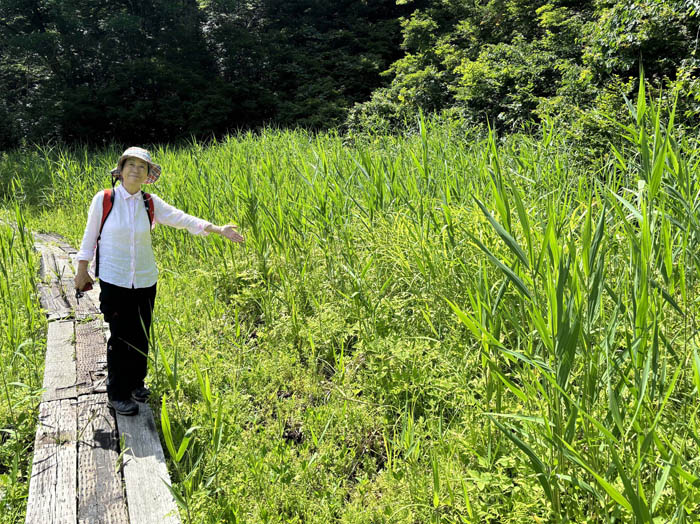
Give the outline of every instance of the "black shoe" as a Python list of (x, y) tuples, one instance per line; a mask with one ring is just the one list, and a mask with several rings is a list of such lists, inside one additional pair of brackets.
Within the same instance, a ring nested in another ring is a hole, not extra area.
[(146, 402), (150, 395), (150, 390), (144, 386), (140, 386), (132, 391), (131, 396), (132, 399), (138, 402)]
[(138, 405), (134, 401), (130, 399), (124, 400), (111, 400), (111, 398), (108, 402), (108, 406), (112, 408), (119, 414), (129, 416), (138, 414), (139, 409)]

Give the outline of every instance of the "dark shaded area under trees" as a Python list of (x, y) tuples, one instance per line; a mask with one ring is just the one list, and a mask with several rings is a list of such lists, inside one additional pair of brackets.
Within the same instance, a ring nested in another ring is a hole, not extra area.
[(474, 0), (161, 0), (0, 0), (0, 148), (7, 149), (28, 141), (151, 143), (220, 135), (240, 129), (254, 129), (268, 124), (323, 129), (345, 124), (352, 129), (392, 132), (419, 111), (443, 113), (475, 124), (489, 120), (505, 130), (547, 117), (564, 121), (578, 135), (604, 135), (608, 117), (624, 110), (623, 94), (634, 90), (641, 61), (651, 85), (681, 93), (680, 113), (694, 123), (700, 110), (698, 40), (700, 31), (697, 0), (588, 1)]
[(0, 148), (12, 147), (23, 140), (42, 141), (53, 139), (69, 142), (166, 142), (195, 136), (203, 137), (270, 124), (324, 128), (342, 123), (351, 105), (367, 99), (382, 80), (378, 74), (400, 55), (400, 16), (409, 11), (392, 0), (365, 1), (279, 0), (176, 0), (0, 0)]

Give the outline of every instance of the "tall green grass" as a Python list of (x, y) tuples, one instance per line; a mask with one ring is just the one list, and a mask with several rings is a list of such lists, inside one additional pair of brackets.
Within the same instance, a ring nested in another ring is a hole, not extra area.
[[(166, 168), (153, 191), (181, 209), (216, 222), (237, 221), (246, 236), (245, 247), (158, 227), (153, 236), (161, 271), (151, 354), (151, 384), (161, 397), (157, 403), (177, 499), (190, 522), (653, 522), (697, 522), (700, 509), (698, 470), (700, 363), (698, 344), (698, 143), (676, 130), (673, 112), (664, 115), (641, 89), (628, 123), (619, 127), (626, 144), (597, 159), (571, 147), (564, 131), (545, 124), (537, 132), (501, 138), (420, 117), (410, 136), (347, 137), (272, 130), (207, 144), (152, 148), (153, 157)], [(109, 182), (105, 174), (121, 152), (114, 147), (104, 151), (53, 148), (6, 156), (0, 165), (0, 191), (23, 205), (32, 227), (56, 230), (78, 244), (90, 198)]]
[[(474, 235), (472, 239), (498, 270), (512, 292), (499, 293), (500, 304), (487, 312), (473, 305), (490, 301), (481, 287), (469, 296), (472, 309), (465, 311), (452, 304), (461, 321), (481, 340), (488, 371), (493, 373), (494, 389), (517, 397), (517, 409), (505, 414), (498, 399), (489, 418), (514, 445), (524, 453), (558, 520), (577, 520), (578, 512), (567, 495), (574, 487), (586, 501), (588, 517), (601, 522), (612, 517), (619, 521), (652, 522), (659, 517), (675, 522), (697, 517), (698, 487), (696, 450), (698, 397), (697, 248), (700, 185), (688, 166), (697, 165), (697, 151), (679, 145), (673, 133), (673, 110), (665, 126), (656, 105), (647, 106), (642, 83), (632, 125), (621, 127), (630, 148), (623, 153), (614, 150), (616, 161), (609, 181), (596, 183), (573, 203), (565, 196), (548, 204), (540, 227), (532, 227), (530, 215), (525, 211), (523, 189), (512, 179), (505, 184), (495, 159), (489, 205), (474, 199), (505, 249), (496, 254)], [(494, 322), (506, 324), (507, 340), (494, 337)], [(567, 225), (556, 224), (560, 217)]]
[[(0, 217), (0, 522), (18, 522), (23, 520), (31, 462), (31, 449), (33, 445), (37, 413), (36, 408), (42, 383), (43, 361), (45, 341), (45, 322), (39, 308), (36, 292), (38, 273), (37, 257), (33, 250), (33, 240), (25, 225), (24, 216), (21, 207), (14, 207)], [(11, 220), (16, 227), (9, 226)]]

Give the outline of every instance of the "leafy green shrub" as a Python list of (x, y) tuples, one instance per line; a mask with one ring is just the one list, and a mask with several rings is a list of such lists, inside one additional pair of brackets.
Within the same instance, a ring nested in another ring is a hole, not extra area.
[(480, 119), (493, 121), (497, 126), (512, 130), (532, 119), (540, 100), (554, 95), (560, 82), (559, 61), (555, 54), (545, 49), (541, 44), (528, 42), (521, 35), (517, 35), (511, 43), (502, 43), (484, 46), (475, 60), (463, 60), (454, 70), (459, 75), (451, 89), (455, 94), (456, 103), (463, 106), (476, 122)]

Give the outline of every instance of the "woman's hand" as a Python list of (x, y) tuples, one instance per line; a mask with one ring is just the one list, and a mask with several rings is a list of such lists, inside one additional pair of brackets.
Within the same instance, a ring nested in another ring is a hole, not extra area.
[(80, 291), (91, 289), (94, 281), (90, 276), (87, 270), (88, 261), (81, 260), (78, 264), (78, 269), (76, 275), (74, 279), (75, 288)]
[(218, 234), (226, 238), (235, 243), (241, 243), (245, 241), (244, 237), (237, 231), (237, 226), (233, 224), (229, 224), (222, 226), (217, 226), (213, 225), (207, 226), (206, 231)]

